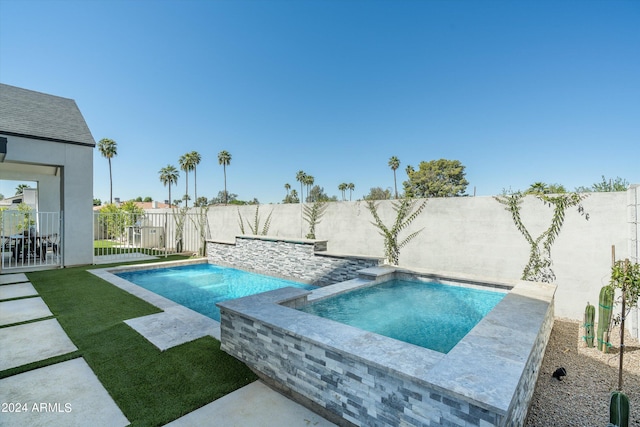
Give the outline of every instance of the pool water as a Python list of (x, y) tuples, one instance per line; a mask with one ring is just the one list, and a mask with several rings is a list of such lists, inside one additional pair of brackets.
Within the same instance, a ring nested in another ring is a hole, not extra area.
[(302, 306), (301, 311), (340, 322), (355, 327), (443, 353), (447, 353), (487, 314), (501, 301), (506, 293), (429, 282), (400, 280), (395, 279), (381, 284), (359, 289)]
[(219, 321), (220, 313), (216, 303), (222, 301), (238, 298), (289, 286), (305, 289), (315, 289), (315, 286), (248, 272), (232, 268), (223, 267), (210, 264), (195, 264), (191, 265), (158, 269), (140, 270), (119, 273), (115, 275), (213, 319)]

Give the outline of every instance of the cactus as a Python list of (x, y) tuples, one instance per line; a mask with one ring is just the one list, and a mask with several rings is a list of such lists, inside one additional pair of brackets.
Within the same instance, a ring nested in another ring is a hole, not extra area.
[(587, 347), (594, 347), (594, 335), (595, 313), (595, 307), (588, 302), (585, 309), (584, 318), (584, 322), (585, 336), (583, 337), (586, 343)]
[(609, 330), (612, 314), (614, 291), (612, 287), (606, 286), (601, 289), (599, 297), (599, 308), (598, 325), (597, 342), (598, 350), (605, 351), (610, 344), (608, 341), (603, 339), (604, 332)]
[(610, 402), (610, 424), (611, 424), (617, 427), (629, 427), (629, 401), (627, 396), (623, 393), (619, 391), (615, 391), (611, 393)]

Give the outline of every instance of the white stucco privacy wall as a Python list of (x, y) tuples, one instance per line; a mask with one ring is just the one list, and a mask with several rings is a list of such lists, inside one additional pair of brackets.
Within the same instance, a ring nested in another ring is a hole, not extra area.
[[(400, 262), (401, 266), (448, 272), (459, 272), (499, 279), (518, 279), (529, 258), (529, 246), (514, 225), (509, 212), (492, 197), (430, 198), (423, 212), (400, 237), (420, 229), (424, 230), (401, 251)], [(589, 221), (574, 208), (567, 210), (564, 226), (552, 249), (553, 268), (557, 277), (556, 316), (582, 320), (585, 304), (597, 302), (600, 288), (609, 281), (611, 261), (611, 246), (615, 245), (618, 260), (633, 256), (631, 213), (638, 211), (637, 200), (632, 204), (629, 193), (639, 191), (635, 188), (627, 192), (605, 193), (592, 193), (582, 203), (589, 216)], [(330, 203), (316, 230), (316, 238), (328, 241), (328, 253), (373, 256), (384, 256), (383, 239), (371, 223), (372, 217), (364, 201)], [(298, 238), (307, 234), (308, 225), (302, 221), (300, 205), (283, 204), (279, 205), (260, 205), (259, 215), (262, 225), (271, 211), (272, 213), (268, 236)], [(209, 217), (212, 239), (233, 242), (235, 236), (240, 234), (238, 210), (245, 220), (254, 221), (255, 206), (216, 206), (210, 208)], [(531, 195), (524, 200), (522, 210), (523, 221), (532, 235), (537, 236), (549, 226), (553, 211)], [(380, 201), (379, 212), (385, 224), (391, 224), (395, 217), (390, 201)]]

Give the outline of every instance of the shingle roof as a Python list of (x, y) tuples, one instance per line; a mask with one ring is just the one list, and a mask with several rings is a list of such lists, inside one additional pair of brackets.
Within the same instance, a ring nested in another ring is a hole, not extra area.
[(81, 113), (74, 100), (24, 89), (0, 83), (0, 133), (61, 142), (95, 146), (95, 141)]

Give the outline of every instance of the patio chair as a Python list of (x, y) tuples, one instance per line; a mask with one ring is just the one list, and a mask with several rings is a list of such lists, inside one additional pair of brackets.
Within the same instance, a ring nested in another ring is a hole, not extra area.
[(44, 237), (42, 245), (45, 254), (44, 257), (46, 257), (46, 253), (50, 251), (55, 255), (59, 254), (58, 253), (59, 241), (59, 233), (53, 233)]
[(13, 250), (13, 254), (16, 261), (22, 260), (24, 262), (30, 259), (36, 259), (39, 257), (44, 260), (46, 249), (42, 240), (44, 240), (37, 235), (35, 228), (31, 228), (22, 232), (22, 238), (16, 240)]

